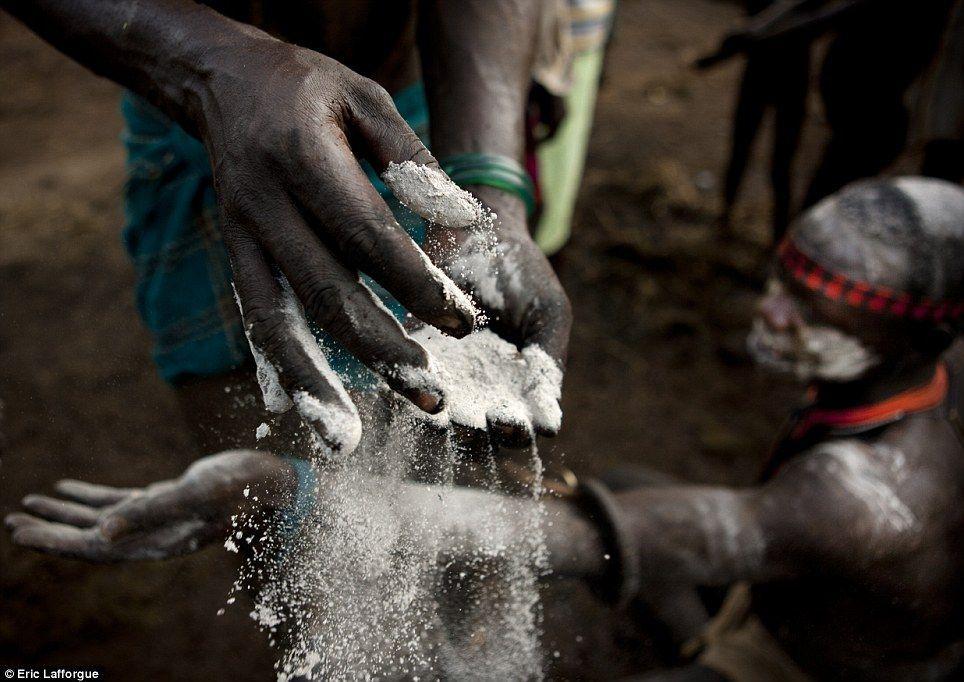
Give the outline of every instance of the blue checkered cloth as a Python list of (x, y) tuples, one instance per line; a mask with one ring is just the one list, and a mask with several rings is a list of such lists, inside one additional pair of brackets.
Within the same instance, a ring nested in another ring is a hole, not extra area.
[[(214, 376), (249, 363), (251, 358), (231, 286), (231, 274), (218, 223), (219, 219), (210, 163), (205, 147), (152, 105), (128, 92), (122, 100), (128, 178), (124, 190), (126, 222), (124, 241), (135, 267), (137, 308), (154, 341), (153, 357), (162, 378), (174, 384), (193, 376)], [(399, 112), (427, 145), (428, 113), (423, 87), (419, 82), (399, 92), (394, 99)], [(352, 386), (371, 385), (372, 375), (334, 340), (319, 332), (318, 336), (333, 368)], [(424, 223), (401, 205), (368, 165), (362, 163), (373, 184), (392, 209), (400, 223), (420, 245), (424, 238)], [(401, 320), (405, 309), (371, 280), (365, 280)]]

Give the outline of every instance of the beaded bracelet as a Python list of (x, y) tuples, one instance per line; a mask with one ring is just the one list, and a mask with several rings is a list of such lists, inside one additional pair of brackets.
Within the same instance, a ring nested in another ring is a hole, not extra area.
[(536, 208), (535, 189), (532, 179), (521, 165), (513, 159), (502, 155), (470, 152), (450, 156), (440, 160), (441, 169), (456, 183), (461, 186), (476, 185), (490, 186), (516, 195), (524, 202), (528, 215), (532, 215)]

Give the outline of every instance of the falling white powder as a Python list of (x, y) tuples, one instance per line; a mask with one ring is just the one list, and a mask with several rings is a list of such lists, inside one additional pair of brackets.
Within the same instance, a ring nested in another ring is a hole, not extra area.
[[(365, 424), (363, 441), (353, 455), (324, 467), (313, 465), (319, 484), (306, 495), (315, 503), (292, 540), (282, 540), (281, 527), (262, 522), (256, 533), (249, 530), (252, 519), (242, 513), (236, 523), (246, 537), (259, 537), (248, 548), (248, 557), (236, 587), (256, 589), (256, 605), (251, 615), (283, 653), (276, 667), (281, 681), (302, 676), (311, 680), (392, 678), (525, 680), (541, 678), (540, 609), (537, 583), (547, 564), (542, 528), (541, 467), (536, 451), (532, 453), (534, 481), (529, 488), (530, 500), (493, 494), (503, 487), (491, 451), (481, 490), (452, 487), (467, 469), (458, 444), (449, 440), (434, 423), (411, 418), (413, 413), (378, 401), (360, 411)], [(411, 483), (412, 476), (432, 484)]]
[(482, 206), (471, 194), (457, 186), (446, 174), (436, 167), (419, 164), (409, 160), (399, 164), (391, 162), (381, 177), (385, 183), (402, 204), (425, 219), (443, 226), (453, 228), (467, 227), (479, 221), (483, 214)]
[(270, 427), (265, 423), (263, 422), (256, 428), (255, 435), (256, 440), (260, 440), (270, 435), (271, 431)]
[[(446, 396), (446, 409), (436, 417), (481, 430), (490, 422), (511, 422), (532, 431), (558, 431), (562, 416), (559, 401), (561, 395), (562, 371), (539, 346), (528, 346), (521, 352), (513, 345), (486, 328), (460, 339), (449, 337), (430, 327), (423, 327), (411, 335), (432, 355), (434, 375), (440, 379)], [(416, 368), (406, 368), (411, 382), (417, 385), (419, 377)]]
[(449, 267), (450, 272), (455, 280), (463, 284), (477, 299), (483, 305), (492, 310), (500, 310), (505, 308), (505, 298), (499, 284), (498, 273), (498, 261), (492, 258), (490, 254), (482, 250), (473, 250), (455, 259)]

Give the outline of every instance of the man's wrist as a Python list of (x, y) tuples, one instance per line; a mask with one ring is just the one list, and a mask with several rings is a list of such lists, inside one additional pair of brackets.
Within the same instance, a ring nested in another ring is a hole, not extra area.
[(527, 207), (520, 197), (515, 193), (487, 185), (468, 185), (464, 188), (473, 194), (486, 206), (492, 210), (497, 216), (495, 223), (497, 229), (512, 232), (522, 232), (528, 234), (527, 217)]
[(205, 140), (210, 132), (211, 122), (224, 115), (222, 97), (233, 90), (240, 96), (252, 94), (247, 85), (250, 75), (246, 73), (252, 62), (266, 63), (278, 59), (270, 54), (282, 42), (255, 28), (233, 20), (206, 8), (201, 9), (206, 12), (202, 22), (203, 26), (178, 54), (173, 57), (169, 73), (158, 84), (161, 108), (186, 128)]
[[(440, 166), (457, 185), (473, 189), (477, 195), (480, 187), (487, 187), (499, 190), (501, 194), (513, 196), (521, 201), (525, 208), (524, 216), (531, 215), (535, 209), (535, 186), (526, 169), (514, 158), (500, 154), (480, 152), (465, 152), (443, 156), (439, 160)], [(496, 196), (491, 197), (500, 207), (504, 207), (504, 200)]]

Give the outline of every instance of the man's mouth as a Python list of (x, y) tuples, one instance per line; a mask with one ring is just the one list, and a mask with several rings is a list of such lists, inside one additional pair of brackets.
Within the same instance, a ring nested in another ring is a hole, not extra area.
[(799, 360), (798, 354), (795, 350), (793, 341), (783, 335), (779, 335), (767, 329), (762, 321), (756, 320), (753, 327), (747, 338), (747, 348), (753, 360), (763, 366), (780, 371), (792, 371)]
[(762, 319), (756, 319), (747, 340), (748, 351), (757, 363), (777, 371), (791, 372), (804, 381), (819, 378), (838, 381), (855, 379), (878, 361), (877, 357), (857, 339), (831, 327), (816, 327), (803, 329), (799, 338), (771, 330)]

